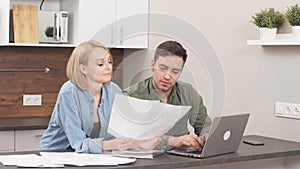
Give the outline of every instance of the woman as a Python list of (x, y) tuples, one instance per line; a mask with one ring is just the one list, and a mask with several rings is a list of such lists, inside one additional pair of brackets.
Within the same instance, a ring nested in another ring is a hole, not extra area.
[(108, 49), (98, 42), (94, 41), (88, 41), (82, 43), (73, 50), (66, 67), (66, 73), (69, 81), (65, 82), (60, 90), (54, 110), (47, 129), (41, 139), (40, 148), (42, 150), (63, 150), (72, 149), (77, 152), (94, 153), (101, 153), (105, 150), (114, 150), (112, 149), (125, 150), (131, 148), (142, 147), (147, 149), (151, 149), (160, 141), (159, 139), (148, 142), (143, 142), (128, 138), (117, 139), (113, 139), (113, 136), (107, 133), (107, 129), (115, 93), (121, 93), (121, 90), (115, 83), (111, 82), (112, 72), (112, 55)]

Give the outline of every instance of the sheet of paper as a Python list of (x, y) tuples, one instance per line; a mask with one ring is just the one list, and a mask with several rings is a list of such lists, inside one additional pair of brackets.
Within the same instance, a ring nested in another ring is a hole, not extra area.
[(56, 164), (52, 163), (46, 159), (42, 158), (42, 157), (35, 154), (25, 154), (21, 155), (1, 155), (0, 158), (0, 162), (4, 165), (15, 165), (19, 167), (64, 167), (64, 165), (62, 164)]
[(8, 165), (17, 165), (17, 162), (25, 158), (30, 158), (28, 157), (34, 158), (39, 156), (35, 154), (25, 154), (23, 155), (0, 155), (0, 161), (2, 164), (7, 166)]
[(112, 151), (112, 155), (120, 157), (125, 157), (136, 158), (149, 159), (153, 159), (153, 156), (159, 154), (164, 153), (164, 150), (149, 150), (138, 149), (134, 150), (130, 150), (122, 151), (114, 150)]
[(119, 157), (133, 158), (146, 159), (153, 159), (153, 155), (151, 154), (129, 154), (118, 153), (114, 154), (114, 156)]
[(180, 119), (190, 110), (191, 106), (177, 106), (163, 103), (156, 101), (143, 100), (119, 94), (118, 93), (115, 97), (110, 120), (108, 128), (108, 132), (118, 138), (122, 138), (127, 137), (139, 139), (147, 139), (152, 138), (163, 135), (171, 129), (179, 119)]
[(24, 167), (31, 168), (35, 167), (42, 168), (63, 168), (64, 166), (64, 164), (56, 163), (51, 162), (50, 159), (44, 157), (38, 156), (34, 156), (36, 157), (30, 157), (22, 158), (21, 160), (17, 161), (17, 167)]
[(136, 161), (136, 159), (130, 158), (126, 158), (116, 157), (109, 154), (89, 154), (70, 152), (42, 152), (40, 154), (44, 157), (48, 157), (46, 158), (50, 159), (51, 163), (58, 163), (68, 165), (81, 166), (85, 166), (104, 165), (115, 165), (132, 163)]

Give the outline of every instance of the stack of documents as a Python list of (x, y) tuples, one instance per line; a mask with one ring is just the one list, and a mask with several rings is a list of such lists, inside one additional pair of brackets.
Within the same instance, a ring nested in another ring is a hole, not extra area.
[(123, 151), (113, 150), (112, 153), (114, 156), (121, 157), (136, 158), (149, 159), (153, 159), (153, 156), (156, 155), (163, 153), (164, 153), (164, 150), (146, 150), (140, 149), (136, 149), (134, 150), (129, 150)]
[(100, 166), (115, 165), (132, 163), (136, 161), (136, 159), (132, 158), (116, 157), (112, 155), (104, 154), (87, 154), (71, 152), (40, 152), (41, 156), (39, 156), (35, 154), (13, 155), (0, 155), (0, 162), (4, 165), (15, 165), (19, 167), (64, 167), (65, 165), (80, 166)]
[(163, 135), (169, 131), (176, 123), (179, 120), (190, 110), (191, 106), (179, 106), (162, 103), (158, 101), (144, 100), (131, 97), (119, 94), (118, 93), (115, 97), (110, 120), (108, 128), (108, 132), (118, 138), (123, 138), (148, 139)]

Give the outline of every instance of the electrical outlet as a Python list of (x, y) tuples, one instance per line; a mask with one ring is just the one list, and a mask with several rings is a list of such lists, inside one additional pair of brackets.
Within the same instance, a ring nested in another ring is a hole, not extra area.
[(42, 95), (23, 95), (23, 106), (41, 106), (42, 104)]
[(290, 118), (300, 119), (300, 104), (291, 103), (277, 102), (276, 101), (275, 108), (275, 116), (281, 117), (285, 117)]

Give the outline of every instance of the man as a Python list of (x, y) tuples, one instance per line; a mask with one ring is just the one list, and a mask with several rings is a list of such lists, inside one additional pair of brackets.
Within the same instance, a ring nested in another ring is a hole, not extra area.
[[(206, 139), (211, 121), (207, 114), (202, 98), (192, 86), (192, 85), (178, 80), (181, 74), (187, 58), (186, 50), (183, 48), (181, 44), (175, 41), (167, 41), (160, 44), (156, 49), (154, 58), (151, 62), (151, 69), (153, 73), (153, 76), (145, 80), (131, 86), (123, 91), (123, 93), (136, 98), (150, 100), (159, 100), (162, 102), (174, 105), (192, 106), (189, 112), (181, 119), (168, 131), (164, 137), (164, 141), (160, 143), (159, 147), (167, 148), (171, 147), (192, 146), (199, 150), (201, 150)], [(188, 121), (194, 128), (195, 134), (190, 134), (187, 127)]]

